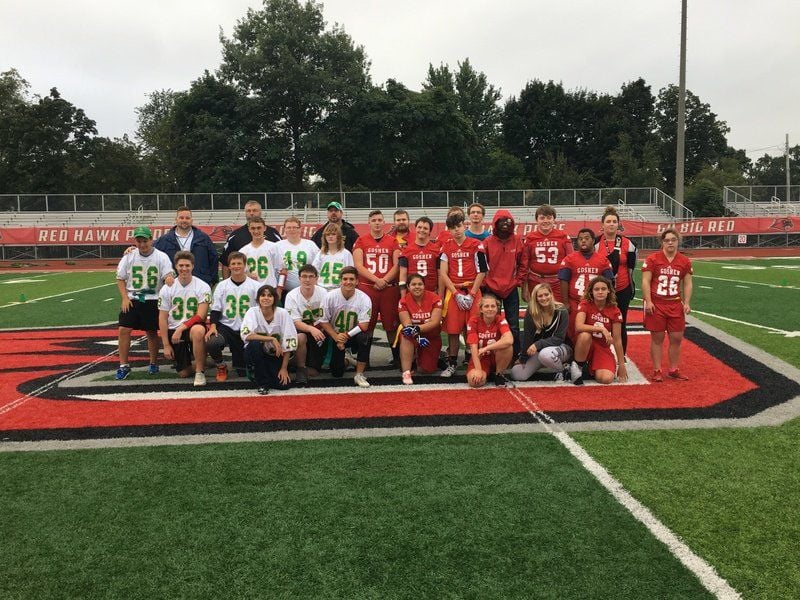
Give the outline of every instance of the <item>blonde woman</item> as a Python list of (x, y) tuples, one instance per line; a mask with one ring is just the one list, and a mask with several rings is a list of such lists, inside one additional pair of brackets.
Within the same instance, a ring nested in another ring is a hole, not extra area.
[(572, 356), (572, 350), (565, 340), (569, 319), (568, 308), (555, 300), (552, 288), (549, 283), (541, 283), (534, 286), (524, 321), (524, 327), (521, 354), (526, 358), (525, 362), (513, 366), (510, 375), (511, 380), (523, 381), (530, 379), (539, 369), (546, 368), (554, 370), (556, 380), (562, 382), (565, 378), (564, 371), (567, 367)]
[(482, 387), (493, 373), (496, 387), (505, 387), (507, 383), (504, 373), (513, 360), (513, 335), (505, 318), (499, 309), (499, 300), (491, 294), (486, 294), (479, 300), (479, 313), (469, 320), (467, 326), (467, 343), (471, 350), (471, 357), (467, 369), (467, 382), (473, 388)]
[(345, 239), (340, 226), (334, 223), (330, 223), (323, 229), (321, 250), (312, 263), (316, 267), (319, 274), (318, 285), (329, 291), (340, 288), (341, 272), (343, 268), (354, 266), (353, 256), (345, 246)]

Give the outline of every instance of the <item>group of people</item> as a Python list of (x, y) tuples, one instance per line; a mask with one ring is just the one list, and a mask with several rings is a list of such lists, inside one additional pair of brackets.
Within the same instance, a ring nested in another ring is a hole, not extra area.
[[(361, 235), (344, 218), (340, 202), (327, 205), (327, 220), (309, 240), (301, 237), (302, 224), (295, 216), (284, 220), (283, 235), (264, 222), (258, 202), (245, 204), (246, 224), (232, 233), (219, 257), (209, 237), (193, 224), (189, 208), (178, 208), (175, 227), (154, 242), (148, 226), (134, 229), (135, 246), (125, 253), (116, 272), (121, 301), (119, 324), (120, 381), (132, 373), (128, 360), (132, 330), (143, 330), (147, 333), (150, 374), (158, 373), (159, 343), (181, 377), (194, 376), (194, 386), (205, 385), (206, 356), (214, 359), (217, 381), (226, 381), (230, 374), (221, 352), (229, 347), (232, 370), (253, 380), (261, 393), (305, 384), (328, 365), (334, 378), (343, 376), (349, 362), (355, 368), (354, 384), (368, 388), (367, 372), (375, 327), (380, 319), (403, 384), (413, 385), (413, 373), (438, 373), (446, 379), (456, 374), (461, 341), (465, 344), (466, 380), (473, 387), (528, 379), (546, 369), (556, 378), (580, 385), (588, 375), (601, 383), (628, 380), (625, 362), (627, 310), (634, 293), (633, 275), (638, 253), (633, 243), (620, 233), (619, 215), (612, 206), (603, 213), (599, 237), (589, 227), (578, 232), (576, 251), (567, 232), (556, 225), (556, 211), (548, 204), (536, 208), (536, 228), (524, 238), (516, 233), (512, 213), (502, 209), (495, 212), (491, 229), (484, 227), (485, 208), (478, 203), (449, 209), (444, 230), (433, 240), (434, 224), (428, 217), (419, 217), (412, 225), (405, 209), (395, 211), (389, 228), (380, 209), (369, 212), (367, 232)], [(665, 333), (670, 335), (666, 377), (686, 379), (676, 366), (691, 295), (691, 262), (678, 251), (679, 235), (671, 228), (662, 233), (662, 248), (642, 263), (645, 327), (652, 332), (653, 381), (662, 381), (662, 349)], [(527, 304), (522, 332), (519, 326), (520, 295)], [(442, 332), (446, 333), (447, 351), (442, 350)], [(217, 283), (218, 264), (222, 267), (223, 280)], [(288, 372), (293, 362), (294, 382)]]

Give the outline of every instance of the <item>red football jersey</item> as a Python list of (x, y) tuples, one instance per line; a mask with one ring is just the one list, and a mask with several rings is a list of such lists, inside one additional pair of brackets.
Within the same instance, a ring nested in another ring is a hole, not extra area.
[(559, 269), (566, 269), (570, 271), (569, 288), (569, 299), (577, 303), (583, 298), (584, 293), (592, 279), (593, 279), (607, 271), (610, 272), (612, 268), (610, 263), (606, 256), (595, 252), (587, 259), (582, 252), (577, 251), (569, 254), (562, 261)]
[(563, 260), (566, 256), (574, 251), (572, 241), (569, 235), (564, 230), (553, 229), (548, 235), (544, 235), (538, 231), (533, 231), (527, 234), (524, 242), (526, 255), (528, 259), (529, 276), (549, 277), (556, 276)]
[(510, 331), (507, 321), (502, 313), (499, 313), (491, 324), (487, 325), (481, 315), (477, 315), (471, 318), (467, 325), (467, 331), (466, 342), (468, 345), (477, 344), (478, 348), (482, 348), (491, 343), (500, 339), (505, 333)]
[(412, 320), (412, 323), (418, 325), (425, 323), (431, 316), (434, 309), (438, 308), (442, 309), (442, 302), (440, 297), (436, 293), (425, 290), (421, 301), (417, 302), (409, 292), (404, 297), (400, 299), (398, 306), (398, 312), (408, 312)]
[[(369, 234), (363, 234), (357, 239), (353, 247), (353, 251), (361, 249), (364, 257), (363, 261), (366, 268), (378, 278), (384, 278), (391, 269), (393, 265), (393, 253), (398, 248), (395, 236), (391, 235), (385, 235), (377, 240)], [(363, 283), (367, 284), (366, 279)]]
[(670, 263), (662, 249), (650, 255), (644, 262), (642, 266), (642, 272), (651, 272), (651, 298), (652, 302), (681, 300), (680, 293), (681, 289), (680, 282), (687, 274), (693, 274), (691, 260), (679, 251)]
[(407, 266), (407, 275), (418, 274), (424, 278), (426, 290), (435, 291), (438, 287), (438, 272), (437, 267), (438, 259), (441, 251), (439, 243), (429, 241), (425, 246), (421, 246), (414, 242), (409, 243), (403, 251), (400, 260), (400, 266)]
[[(441, 260), (448, 264), (448, 275), (451, 281), (456, 287), (475, 280), (480, 270), (481, 261), (485, 266), (485, 255), (483, 243), (475, 238), (465, 237), (460, 245), (452, 238), (446, 241), (442, 245)], [(479, 263), (479, 255), (482, 257)]]
[[(578, 306), (577, 312), (584, 312), (586, 315), (585, 324), (591, 326), (600, 323), (607, 331), (612, 332), (612, 327), (615, 322), (622, 323), (622, 314), (618, 307), (606, 306), (601, 310), (592, 302), (583, 299)], [(602, 333), (595, 331), (592, 335), (595, 343), (599, 343), (608, 346)]]

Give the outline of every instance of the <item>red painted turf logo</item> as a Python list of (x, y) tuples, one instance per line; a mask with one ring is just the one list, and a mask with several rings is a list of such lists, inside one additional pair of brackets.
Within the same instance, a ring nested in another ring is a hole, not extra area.
[[(462, 381), (442, 383), (440, 377), (415, 377), (415, 387), (400, 386), (397, 373), (370, 374), (371, 388), (367, 391), (353, 387), (351, 379), (315, 381), (310, 388), (257, 397), (250, 383), (238, 378), (220, 385), (212, 380), (206, 388), (193, 388), (190, 381), (173, 379), (114, 381), (116, 328), (88, 328), (0, 333), (0, 350), (4, 355), (0, 393), (0, 440), (70, 439), (294, 430), (357, 429), (378, 427), (517, 424), (534, 422), (534, 418), (510, 390), (491, 388), (470, 391)], [(519, 389), (557, 423), (679, 419), (745, 418), (800, 395), (799, 384), (696, 328), (688, 328), (681, 368), (692, 378), (689, 382), (648, 383), (641, 376), (628, 385), (578, 387), (550, 382), (523, 383)], [(648, 335), (629, 336), (629, 357), (632, 364), (649, 373)]]

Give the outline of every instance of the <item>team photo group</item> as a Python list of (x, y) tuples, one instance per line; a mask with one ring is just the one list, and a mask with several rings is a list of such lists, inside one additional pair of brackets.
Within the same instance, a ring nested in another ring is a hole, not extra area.
[[(396, 369), (403, 384), (412, 385), (414, 374), (437, 374), (444, 379), (456, 377), (462, 341), (467, 384), (472, 387), (528, 380), (535, 376), (582, 385), (587, 377), (601, 384), (626, 383), (627, 312), (636, 292), (633, 273), (637, 263), (637, 247), (622, 234), (618, 212), (607, 206), (596, 229), (581, 228), (575, 241), (556, 223), (556, 209), (546, 204), (535, 209), (535, 229), (522, 238), (508, 209), (497, 210), (487, 228), (485, 207), (477, 203), (448, 210), (443, 230), (434, 238), (434, 223), (425, 215), (411, 222), (407, 210), (395, 210), (389, 223), (380, 209), (369, 212), (367, 233), (359, 235), (337, 201), (327, 204), (327, 220), (309, 240), (300, 236), (304, 225), (296, 216), (285, 219), (282, 235), (264, 221), (258, 201), (245, 204), (246, 223), (230, 235), (220, 255), (207, 233), (194, 226), (189, 207), (178, 208), (174, 227), (154, 241), (151, 229), (143, 225), (134, 230), (135, 245), (127, 250), (116, 269), (120, 300), (118, 381), (131, 375), (129, 357), (133, 331), (146, 332), (150, 375), (159, 374), (159, 350), (181, 377), (194, 378), (194, 386), (206, 386), (206, 360), (213, 360), (219, 383), (234, 375), (249, 378), (262, 394), (304, 385), (324, 371), (340, 379), (350, 367), (356, 386), (369, 387), (367, 367)], [(679, 251), (680, 235), (670, 227), (660, 234), (660, 247), (640, 264), (645, 328), (651, 335), (652, 382), (687, 379), (679, 369), (680, 349), (692, 293), (692, 262)], [(371, 347), (379, 318), (392, 354), (390, 365), (370, 364)], [(520, 301), (527, 305), (520, 330)], [(228, 348), (230, 368), (222, 354)]]

